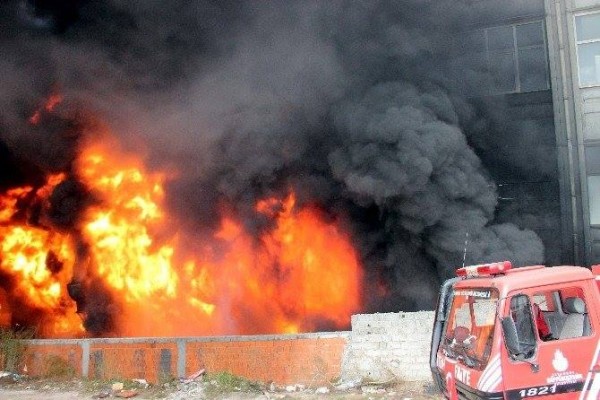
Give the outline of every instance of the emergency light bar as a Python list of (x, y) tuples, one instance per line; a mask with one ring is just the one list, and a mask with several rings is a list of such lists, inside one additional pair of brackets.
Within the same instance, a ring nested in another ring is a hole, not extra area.
[(460, 277), (472, 277), (489, 276), (496, 275), (504, 273), (512, 268), (512, 263), (508, 261), (494, 263), (474, 265), (460, 268), (456, 270), (456, 275)]

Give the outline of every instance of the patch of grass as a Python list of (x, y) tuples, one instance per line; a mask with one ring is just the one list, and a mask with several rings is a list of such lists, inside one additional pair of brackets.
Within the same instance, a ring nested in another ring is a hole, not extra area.
[(158, 376), (158, 380), (157, 384), (163, 386), (176, 385), (177, 381), (177, 378), (170, 374), (160, 373)]
[(261, 393), (262, 391), (261, 383), (248, 380), (242, 377), (234, 375), (228, 372), (219, 372), (217, 373), (209, 374), (205, 377), (206, 387), (206, 395), (213, 395), (236, 392), (240, 392)]
[(76, 369), (65, 360), (59, 356), (55, 355), (48, 355), (44, 360), (44, 371), (42, 377), (46, 378), (61, 379), (67, 379), (75, 377), (76, 373)]
[(25, 340), (33, 339), (35, 336), (35, 331), (28, 329), (15, 330), (11, 329), (0, 328), (0, 370), (16, 373), (20, 373), (20, 368), (24, 360), (25, 354), (27, 347)]

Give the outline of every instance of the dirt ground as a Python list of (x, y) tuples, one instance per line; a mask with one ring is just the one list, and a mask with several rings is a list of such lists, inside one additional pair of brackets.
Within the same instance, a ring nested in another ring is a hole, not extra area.
[(158, 399), (171, 400), (273, 400), (282, 399), (311, 400), (322, 399), (326, 400), (359, 399), (376, 400), (380, 399), (417, 400), (438, 400), (443, 399), (435, 390), (430, 382), (400, 383), (383, 387), (369, 385), (342, 391), (332, 389), (327, 393), (323, 393), (324, 387), (318, 392), (308, 389), (291, 392), (283, 390), (270, 391), (266, 390), (250, 393), (241, 392), (219, 393), (206, 393), (201, 387), (190, 388), (174, 387), (167, 389), (152, 388), (118, 392), (92, 387), (84, 381), (54, 382), (49, 381), (38, 381), (34, 382), (21, 382), (17, 384), (0, 384), (0, 400), (58, 400), (111, 399), (128, 398), (125, 396), (134, 394), (130, 399), (139, 400), (154, 400)]

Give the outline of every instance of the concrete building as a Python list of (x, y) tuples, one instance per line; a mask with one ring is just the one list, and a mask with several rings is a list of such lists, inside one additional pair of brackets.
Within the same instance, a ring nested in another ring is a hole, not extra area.
[(546, 0), (546, 22), (554, 108), (554, 116), (561, 174), (561, 202), (563, 209), (563, 225), (568, 233), (573, 236), (574, 262), (588, 265), (600, 262), (600, 0)]
[(600, 263), (600, 0), (474, 0), (468, 1), (467, 30), (459, 34), (454, 55), (455, 76), (463, 76), (463, 80), (458, 83), (485, 120), (482, 126), (472, 125), (465, 128), (468, 139), (498, 185), (499, 201), (496, 219), (500, 222), (515, 222), (522, 227), (534, 230), (543, 240), (546, 251), (544, 263), (548, 265), (565, 264), (588, 265)]

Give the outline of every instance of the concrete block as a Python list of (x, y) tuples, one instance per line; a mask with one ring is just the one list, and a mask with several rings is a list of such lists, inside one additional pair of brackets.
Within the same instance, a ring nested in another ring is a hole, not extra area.
[(370, 342), (360, 342), (362, 343), (357, 343), (353, 344), (353, 350), (358, 351), (375, 350), (379, 348), (379, 344), (378, 343)]
[[(385, 313), (365, 315), (357, 315), (352, 317), (352, 333), (347, 347), (353, 350), (347, 353), (343, 360), (342, 367), (342, 376), (349, 375), (351, 368), (353, 376), (358, 376), (364, 379), (372, 379), (376, 377), (395, 377), (402, 380), (413, 381), (430, 379), (430, 373), (428, 364), (431, 329), (434, 317), (433, 312), (427, 311), (413, 312)], [(354, 361), (350, 359), (359, 360), (359, 367)]]

